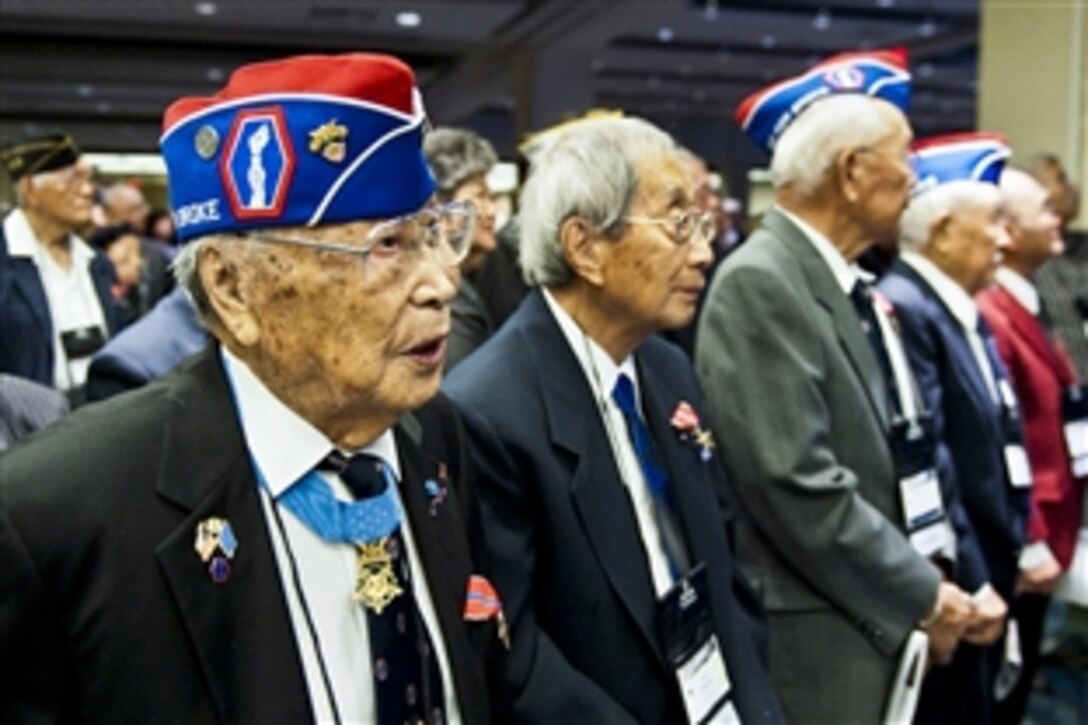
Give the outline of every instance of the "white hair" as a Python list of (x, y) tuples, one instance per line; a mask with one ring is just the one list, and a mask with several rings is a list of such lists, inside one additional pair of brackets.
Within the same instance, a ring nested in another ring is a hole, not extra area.
[(1033, 208), (1033, 195), (1036, 202), (1045, 201), (1048, 196), (1046, 189), (1030, 174), (1020, 169), (1006, 166), (1000, 178), (999, 185), (1003, 196), (1006, 214), (1014, 220), (1017, 225), (1023, 225), (1028, 211)]
[(668, 134), (644, 120), (629, 117), (586, 120), (569, 129), (535, 159), (520, 198), (520, 262), (529, 285), (560, 286), (571, 280), (572, 272), (563, 254), (559, 238), (560, 227), (569, 218), (579, 216), (599, 231), (613, 231), (636, 196), (638, 176), (637, 168), (643, 161), (676, 153), (676, 144)]
[(770, 168), (775, 189), (790, 185), (802, 195), (809, 195), (818, 187), (842, 150), (877, 144), (893, 131), (889, 115), (881, 111), (881, 104), (890, 108), (896, 107), (881, 99), (858, 94), (837, 94), (817, 101), (789, 125), (774, 147)]
[(202, 324), (210, 328), (219, 323), (219, 318), (210, 302), (199, 272), (199, 256), (202, 248), (213, 240), (224, 239), (232, 246), (236, 246), (247, 255), (252, 254), (260, 244), (243, 236), (216, 234), (209, 234), (189, 241), (182, 245), (174, 258), (171, 267), (178, 285), (184, 289), (193, 305)]
[(993, 207), (1001, 204), (1001, 191), (992, 183), (969, 180), (960, 180), (942, 184), (925, 191), (911, 199), (900, 220), (900, 244), (902, 249), (915, 251), (925, 247), (929, 242), (933, 227), (942, 219), (963, 212), (967, 212), (983, 207)]

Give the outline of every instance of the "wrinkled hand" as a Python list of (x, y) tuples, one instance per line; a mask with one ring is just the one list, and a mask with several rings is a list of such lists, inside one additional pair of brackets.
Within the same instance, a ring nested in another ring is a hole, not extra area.
[(922, 627), (928, 634), (931, 660), (938, 665), (950, 662), (960, 639), (972, 621), (974, 606), (969, 596), (954, 584), (947, 582), (940, 582), (936, 603), (928, 618), (922, 623)]
[(984, 646), (995, 643), (1000, 637), (1003, 632), (1008, 612), (1008, 608), (1005, 602), (992, 587), (987, 586), (980, 593), (971, 598), (975, 606), (974, 614), (963, 638), (967, 642), (977, 645)]
[(1016, 587), (1017, 593), (1036, 593), (1046, 595), (1052, 594), (1057, 585), (1062, 573), (1061, 567), (1058, 562), (1048, 550), (1046, 561), (1031, 569), (1021, 570)]

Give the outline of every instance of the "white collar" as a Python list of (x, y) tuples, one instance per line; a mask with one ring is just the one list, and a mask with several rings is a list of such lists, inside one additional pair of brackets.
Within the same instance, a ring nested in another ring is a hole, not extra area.
[(995, 271), (995, 282), (1005, 289), (1017, 302), (1033, 316), (1038, 316), (1041, 310), (1040, 297), (1037, 290), (1030, 280), (1010, 268), (1002, 266)]
[(951, 311), (954, 316), (966, 330), (976, 332), (979, 314), (976, 304), (968, 293), (933, 262), (914, 251), (905, 251), (901, 253), (902, 260), (911, 266), (934, 290), (938, 296)]
[[(39, 257), (45, 250), (33, 231), (25, 214), (21, 209), (17, 208), (10, 213), (4, 221), (3, 225), (9, 256), (28, 257), (37, 261)], [(81, 268), (88, 266), (95, 256), (94, 252), (81, 238), (74, 234), (69, 234), (68, 238), (73, 266)]]
[(795, 214), (776, 204), (775, 209), (798, 227), (824, 260), (832, 273), (837, 283), (845, 294), (849, 295), (858, 280), (856, 269), (834, 246), (826, 236)]
[(602, 399), (611, 400), (612, 391), (620, 374), (625, 374), (632, 381), (636, 402), (641, 400), (637, 375), (633, 356), (629, 355), (618, 365), (600, 345), (585, 333), (569, 313), (557, 302), (548, 289), (540, 288), (545, 300), (572, 352), (580, 364), (592, 390)]
[[(277, 398), (243, 362), (221, 346), (220, 352), (225, 371), (231, 384), (236, 407), (248, 451), (273, 496), (277, 497), (310, 470), (336, 447), (324, 434)], [(374, 441), (361, 450), (381, 457), (391, 468), (396, 478), (400, 478), (399, 461), (392, 429), (385, 431)]]

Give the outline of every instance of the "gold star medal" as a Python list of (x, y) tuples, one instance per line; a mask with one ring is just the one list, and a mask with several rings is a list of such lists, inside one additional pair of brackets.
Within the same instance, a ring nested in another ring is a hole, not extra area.
[(392, 558), (387, 545), (390, 537), (384, 537), (374, 541), (357, 543), (356, 572), (357, 576), (353, 598), (380, 616), (386, 606), (403, 592), (392, 569)]

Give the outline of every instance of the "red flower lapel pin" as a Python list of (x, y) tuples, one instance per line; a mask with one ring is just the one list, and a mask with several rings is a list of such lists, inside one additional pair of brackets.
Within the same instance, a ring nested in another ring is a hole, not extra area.
[(676, 407), (670, 418), (670, 424), (679, 432), (681, 439), (691, 441), (698, 447), (701, 460), (709, 461), (712, 457), (715, 446), (711, 432), (700, 427), (700, 420), (696, 411), (687, 401), (680, 401)]

